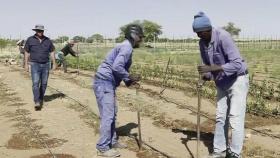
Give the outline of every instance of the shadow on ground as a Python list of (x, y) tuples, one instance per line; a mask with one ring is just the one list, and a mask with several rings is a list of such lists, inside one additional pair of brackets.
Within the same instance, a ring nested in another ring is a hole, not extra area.
[[(197, 140), (197, 132), (195, 131), (189, 130), (173, 129), (172, 128), (172, 132), (177, 133), (182, 133), (188, 137), (186, 138), (181, 138), (182, 145), (183, 144), (184, 144), (186, 148), (192, 157), (193, 158), (194, 158), (196, 153), (190, 150), (190, 149), (187, 144), (189, 142), (187, 141), (193, 140)], [(213, 144), (212, 146), (213, 142), (214, 134), (210, 132), (200, 132), (200, 139), (208, 149), (208, 152), (211, 153), (213, 152)]]
[(54, 93), (56, 94), (46, 95), (44, 96), (44, 100), (45, 102), (49, 102), (58, 98), (63, 98), (66, 96), (64, 94), (60, 93)]
[(129, 123), (125, 125), (117, 128), (116, 131), (118, 136), (129, 136), (134, 135), (136, 134), (131, 134), (131, 130), (138, 127), (139, 126), (135, 123)]
[(76, 70), (72, 70), (74, 71), (67, 71), (67, 73), (74, 74), (80, 72)]

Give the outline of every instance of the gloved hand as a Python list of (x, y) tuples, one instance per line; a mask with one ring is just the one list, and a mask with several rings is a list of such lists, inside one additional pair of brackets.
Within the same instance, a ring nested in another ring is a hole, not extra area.
[(207, 73), (203, 73), (201, 77), (202, 79), (202, 80), (206, 81), (210, 81), (211, 79), (211, 75)]
[(125, 81), (125, 85), (128, 87), (130, 87), (130, 86), (135, 84), (141, 80), (141, 76), (136, 74), (134, 75), (129, 75), (128, 79), (129, 77), (129, 80), (127, 81)]
[(220, 66), (216, 65), (207, 66), (209, 65), (201, 65), (197, 67), (198, 71), (198, 72), (202, 74), (202, 73), (213, 72), (221, 71), (224, 69)]
[(141, 80), (141, 76), (138, 74), (131, 74), (131, 76), (130, 74), (128, 78), (133, 81), (135, 82), (139, 82)]
[(133, 80), (127, 80), (129, 81), (124, 81), (126, 86), (129, 87), (131, 86), (133, 82), (131, 81)]

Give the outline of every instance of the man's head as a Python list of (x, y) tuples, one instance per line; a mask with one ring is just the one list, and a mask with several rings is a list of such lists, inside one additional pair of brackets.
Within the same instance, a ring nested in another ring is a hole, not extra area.
[(197, 32), (197, 36), (204, 41), (209, 42), (211, 41), (212, 31), (213, 30), (207, 30), (209, 31), (205, 31)]
[(71, 47), (73, 47), (75, 45), (75, 41), (73, 40), (71, 40), (68, 42)]
[(194, 16), (193, 27), (193, 31), (197, 33), (198, 37), (205, 41), (211, 42), (212, 26), (210, 20), (205, 14), (206, 13), (200, 12), (198, 14)]
[(131, 24), (133, 25), (128, 25), (126, 29), (125, 30), (125, 38), (130, 41), (133, 46), (133, 48), (139, 48), (140, 44), (142, 41), (144, 37), (144, 33), (142, 27), (136, 24)]
[(23, 46), (25, 41), (26, 40), (19, 40), (16, 44), (19, 46)]
[(44, 36), (44, 32), (45, 30), (43, 25), (35, 25), (35, 28), (33, 29), (32, 30), (36, 32), (36, 36), (40, 37), (40, 38)]

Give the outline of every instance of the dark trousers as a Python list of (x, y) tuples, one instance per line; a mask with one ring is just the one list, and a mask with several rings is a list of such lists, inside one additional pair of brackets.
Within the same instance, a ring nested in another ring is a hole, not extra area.
[(55, 54), (55, 58), (58, 65), (57, 64), (58, 67), (63, 66), (63, 69), (66, 74), (67, 70), (67, 65), (66, 56), (62, 53), (64, 52), (58, 52)]

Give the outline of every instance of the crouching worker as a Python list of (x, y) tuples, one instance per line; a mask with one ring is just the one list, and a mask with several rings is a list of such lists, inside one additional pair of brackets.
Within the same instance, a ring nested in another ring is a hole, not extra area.
[[(246, 100), (249, 87), (249, 79), (247, 67), (245, 62), (242, 58), (238, 49), (229, 33), (222, 29), (218, 29), (212, 28), (209, 18), (202, 12), (201, 12), (194, 16), (193, 29), (197, 34), (200, 39), (199, 43), (201, 56), (204, 65), (198, 66), (198, 70), (204, 80), (208, 80), (213, 79), (215, 82), (217, 90), (217, 99), (216, 122), (213, 145), (215, 151), (208, 158), (240, 158), (244, 139), (244, 127), (246, 107)], [(228, 140), (228, 134), (229, 126), (232, 130), (231, 141)]]
[(120, 148), (126, 148), (126, 145), (122, 144), (117, 141), (116, 128), (115, 126), (117, 110), (116, 103), (116, 96), (115, 92), (121, 81), (124, 81), (125, 85), (128, 87), (137, 83), (141, 79), (134, 75), (129, 74), (129, 69), (132, 63), (132, 56), (134, 48), (138, 48), (144, 36), (143, 31), (141, 27), (137, 25), (129, 25), (125, 31), (125, 40), (114, 48), (108, 54), (105, 60), (101, 64), (96, 72), (93, 87), (97, 102), (99, 110), (100, 116), (100, 138), (96, 146), (99, 156), (108, 157), (115, 157), (120, 156), (120, 153), (115, 149)]
[(20, 56), (20, 64), (23, 69), (25, 65), (25, 49), (24, 51), (25, 40), (20, 40), (16, 43), (19, 48)]
[(65, 74), (67, 71), (67, 63), (66, 59), (65, 59), (68, 54), (70, 54), (74, 57), (78, 57), (78, 53), (73, 50), (74, 44), (75, 44), (74, 40), (72, 40), (64, 46), (61, 50), (62, 51), (56, 52), (55, 56), (58, 68), (59, 67), (61, 67), (62, 65), (64, 72)]

